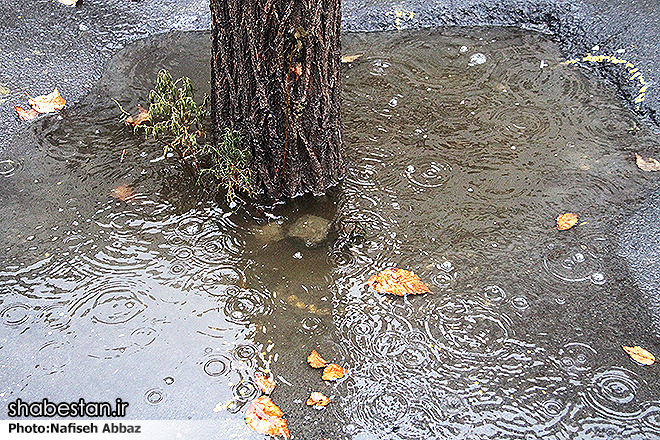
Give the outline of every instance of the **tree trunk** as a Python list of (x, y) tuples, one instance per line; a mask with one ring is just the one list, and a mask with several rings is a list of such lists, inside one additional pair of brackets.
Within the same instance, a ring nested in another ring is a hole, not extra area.
[(228, 127), (240, 132), (243, 144), (251, 148), (256, 190), (272, 201), (285, 197), (294, 197), (309, 192), (318, 195), (324, 194), (326, 189), (337, 184), (345, 173), (345, 161), (342, 145), (340, 119), (340, 35), (341, 13), (340, 0), (211, 0), (212, 34), (212, 109), (214, 137), (217, 143), (223, 129)]

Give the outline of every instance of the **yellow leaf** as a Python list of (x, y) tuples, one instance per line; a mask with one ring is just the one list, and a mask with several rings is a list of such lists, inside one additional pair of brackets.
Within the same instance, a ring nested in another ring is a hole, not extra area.
[(642, 364), (647, 365), (652, 365), (655, 361), (655, 356), (643, 348), (639, 346), (630, 347), (621, 345), (621, 346), (632, 359)]
[(270, 395), (276, 386), (276, 382), (271, 378), (273, 377), (268, 377), (261, 373), (257, 372), (254, 379), (256, 384), (260, 390), (266, 394)]
[(344, 377), (347, 372), (346, 369), (336, 364), (328, 364), (324, 369), (322, 377), (323, 380), (335, 380)]
[(557, 217), (556, 222), (557, 220), (557, 230), (567, 230), (574, 226), (578, 221), (578, 216), (573, 213), (566, 213)]
[(56, 87), (56, 89), (53, 92), (47, 95), (42, 95), (32, 98), (31, 96), (28, 101), (32, 108), (36, 111), (40, 113), (47, 113), (54, 112), (60, 110), (65, 106), (66, 102), (60, 95)]
[(309, 406), (323, 407), (328, 405), (331, 401), (328, 397), (319, 392), (312, 392), (306, 403)]
[(660, 162), (653, 158), (649, 157), (648, 159), (644, 159), (643, 157), (636, 153), (635, 152), (637, 166), (642, 170), (647, 172), (656, 171), (660, 171)]
[(28, 110), (23, 109), (22, 107), (18, 106), (15, 105), (14, 108), (17, 112), (18, 116), (21, 120), (25, 121), (33, 119), (39, 115), (39, 112), (38, 112), (32, 108)]
[(269, 397), (264, 395), (253, 401), (251, 403), (246, 412), (245, 419), (246, 423), (254, 430), (258, 433), (273, 436), (283, 436), (288, 439), (290, 436), (286, 420), (282, 418), (283, 414), (282, 410), (275, 404), (272, 401)]
[(127, 202), (135, 196), (135, 192), (133, 190), (128, 184), (122, 184), (111, 190), (111, 196), (117, 199), (122, 201)]
[(327, 361), (326, 361), (320, 356), (316, 350), (312, 350), (311, 354), (307, 357), (307, 361), (312, 368), (322, 368), (326, 366), (327, 365)]
[(72, 6), (77, 4), (79, 0), (57, 0), (61, 3), (68, 6)]
[(138, 104), (138, 114), (134, 116), (130, 116), (125, 119), (124, 122), (125, 125), (137, 126), (150, 121), (150, 116), (149, 111)]
[(350, 63), (361, 57), (364, 54), (357, 54), (355, 55), (347, 55), (341, 56), (341, 63)]
[(411, 294), (431, 293), (427, 285), (420, 280), (419, 277), (412, 272), (406, 270), (395, 268), (388, 268), (369, 278), (368, 283), (370, 287), (380, 293), (387, 293), (401, 296)]

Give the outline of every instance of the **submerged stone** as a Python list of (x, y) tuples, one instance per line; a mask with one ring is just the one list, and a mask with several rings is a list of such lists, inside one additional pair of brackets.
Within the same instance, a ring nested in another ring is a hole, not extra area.
[(330, 221), (324, 218), (308, 214), (301, 217), (289, 228), (288, 233), (289, 237), (301, 240), (308, 246), (315, 246), (321, 243), (327, 238), (330, 228)]
[(281, 225), (277, 223), (269, 223), (267, 224), (253, 229), (254, 234), (262, 241), (266, 243), (276, 242), (281, 240), (286, 236)]

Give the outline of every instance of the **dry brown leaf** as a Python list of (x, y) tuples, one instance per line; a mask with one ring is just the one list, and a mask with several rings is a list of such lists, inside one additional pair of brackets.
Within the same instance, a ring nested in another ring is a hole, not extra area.
[(630, 347), (622, 345), (623, 350), (634, 360), (642, 364), (647, 365), (652, 365), (655, 361), (655, 356), (643, 348), (639, 346)]
[(150, 116), (149, 111), (138, 104), (138, 114), (133, 116), (128, 116), (124, 121), (125, 125), (137, 126), (150, 121)]
[(354, 55), (345, 55), (341, 56), (341, 63), (350, 63), (361, 57), (364, 54), (356, 54)]
[(33, 119), (39, 115), (39, 112), (38, 112), (32, 108), (28, 110), (23, 109), (22, 107), (18, 106), (15, 105), (14, 108), (17, 112), (18, 116), (21, 120), (25, 121)]
[(254, 380), (259, 389), (264, 393), (270, 395), (276, 386), (276, 382), (271, 378), (273, 377), (268, 377), (258, 371), (255, 375)]
[(326, 366), (328, 362), (324, 360), (319, 354), (316, 350), (312, 350), (311, 354), (307, 357), (307, 361), (312, 368), (322, 368)]
[(328, 364), (324, 369), (322, 377), (323, 380), (335, 380), (344, 377), (347, 372), (346, 369), (336, 364)]
[(246, 412), (245, 419), (246, 423), (254, 430), (258, 433), (273, 436), (283, 436), (288, 439), (290, 436), (286, 420), (282, 418), (283, 412), (268, 396), (264, 395), (253, 401), (252, 401)]
[(556, 222), (557, 220), (557, 230), (567, 230), (574, 226), (578, 221), (578, 216), (573, 213), (566, 213), (557, 217)]
[(395, 268), (388, 268), (369, 278), (368, 283), (370, 287), (380, 293), (388, 293), (400, 296), (411, 294), (431, 293), (427, 285), (421, 281), (419, 277), (412, 272), (406, 270)]
[(328, 397), (319, 392), (312, 392), (306, 403), (309, 406), (323, 407), (328, 405), (331, 401)]
[(637, 166), (642, 170), (647, 172), (656, 171), (660, 171), (660, 162), (653, 158), (649, 157), (648, 159), (644, 159), (643, 157), (636, 153), (635, 152)]
[(122, 201), (127, 202), (136, 195), (133, 190), (128, 184), (122, 184), (111, 190), (111, 196)]
[(302, 67), (300, 63), (296, 63), (294, 67), (293, 66), (292, 71), (296, 76), (296, 80), (300, 79), (299, 78), (302, 74)]
[(28, 102), (32, 107), (35, 110), (40, 113), (46, 113), (55, 112), (60, 110), (65, 107), (66, 102), (60, 95), (56, 87), (56, 89), (53, 92), (47, 95), (42, 95), (35, 97), (30, 97)]

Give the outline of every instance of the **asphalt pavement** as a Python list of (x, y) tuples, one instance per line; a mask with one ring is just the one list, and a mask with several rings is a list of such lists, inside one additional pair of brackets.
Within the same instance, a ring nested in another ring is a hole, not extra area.
[[(646, 124), (660, 135), (660, 4), (655, 0), (430, 0), (343, 0), (343, 31), (374, 31), (439, 26), (477, 26), (484, 25), (515, 26), (554, 35), (567, 59), (585, 60), (582, 65), (615, 84), (621, 96), (638, 115), (642, 124)], [(25, 123), (18, 120), (12, 104), (26, 105), (26, 93), (34, 96), (51, 92), (56, 86), (72, 107), (86, 95), (100, 78), (107, 61), (123, 47), (138, 39), (172, 30), (202, 30), (210, 28), (210, 13), (207, 0), (83, 0), (78, 7), (64, 5), (57, 0), (0, 0), (0, 97), (0, 161), (10, 138)], [(646, 197), (645, 205), (621, 227), (620, 249), (640, 287), (660, 309), (660, 190), (656, 190)], [(654, 153), (660, 153), (660, 144)]]

